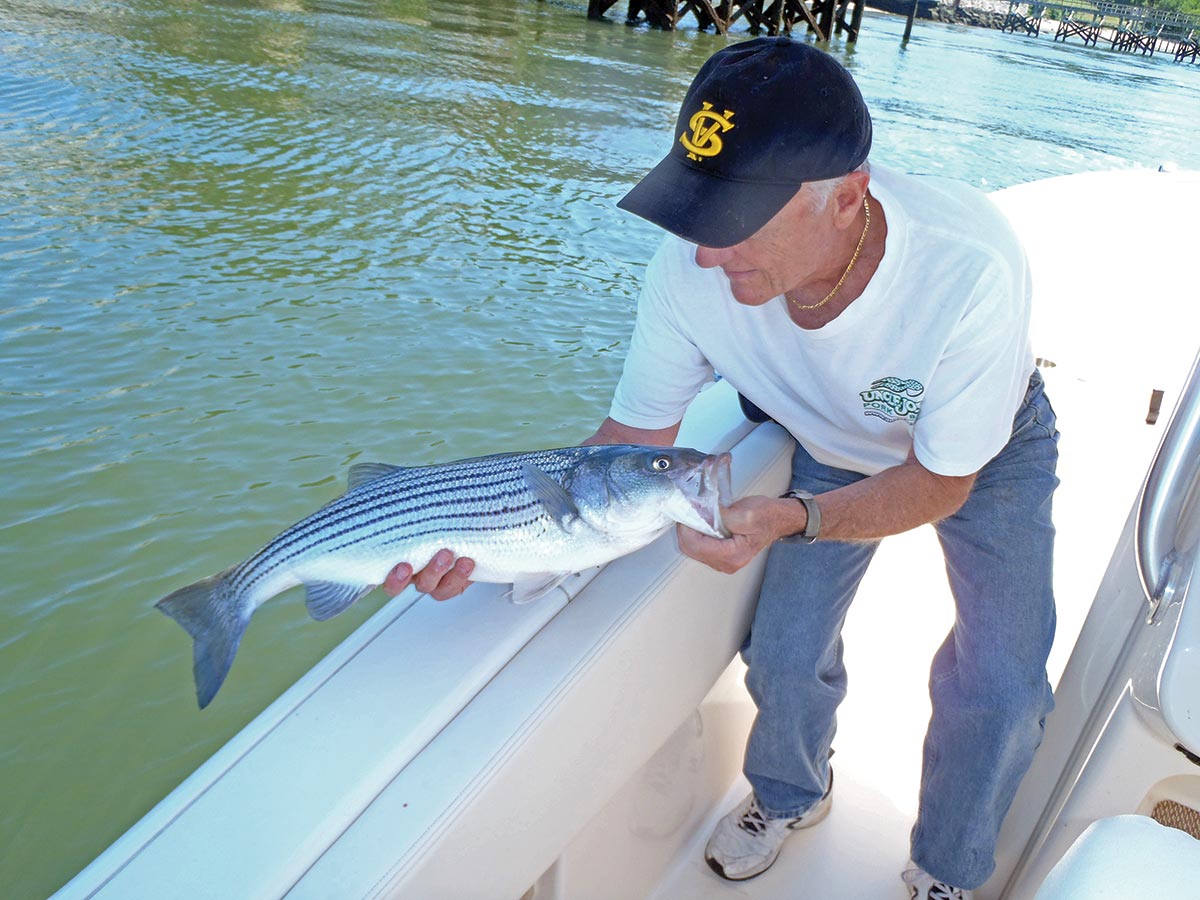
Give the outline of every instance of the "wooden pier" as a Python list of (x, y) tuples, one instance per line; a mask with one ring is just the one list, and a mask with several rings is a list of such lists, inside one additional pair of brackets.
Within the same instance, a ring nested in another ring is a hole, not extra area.
[[(1110, 1), (1034, 2), (1030, 0), (1008, 0), (1008, 10), (1000, 26), (1003, 31), (1037, 38), (1048, 23), (1055, 24), (1054, 41), (1077, 39), (1092, 48), (1106, 43), (1114, 51), (1152, 55), (1156, 52), (1170, 53), (1179, 62), (1200, 63), (1200, 16)], [(751, 34), (790, 34), (795, 26), (804, 27), (820, 41), (827, 41), (835, 35), (844, 35), (848, 44), (857, 41), (866, 0), (627, 0), (625, 24), (645, 24), (670, 31), (686, 18), (693, 17), (699, 30), (713, 29), (726, 35), (734, 24), (742, 20)], [(601, 20), (620, 0), (589, 0), (588, 18)], [(909, 26), (917, 7), (914, 2), (909, 17)]]
[(1043, 3), (1011, 1), (1001, 30), (1033, 37), (1040, 35), (1045, 22), (1057, 22), (1053, 40), (1065, 42), (1076, 38), (1092, 48), (1106, 42), (1112, 50), (1150, 55), (1158, 51), (1172, 54), (1176, 61), (1197, 62), (1200, 57), (1200, 16), (1144, 7), (1137, 7), (1105, 0), (1089, 5), (1050, 2)]
[[(794, 27), (805, 27), (816, 35), (818, 41), (827, 41), (834, 34), (845, 35), (848, 43), (856, 41), (859, 33), (865, 0), (627, 0), (626, 24), (638, 24), (644, 21), (652, 27), (673, 30), (679, 22), (689, 15), (694, 17), (700, 30), (713, 28), (724, 35), (740, 19), (746, 23), (751, 34), (790, 34)], [(588, 18), (601, 19), (619, 0), (589, 0)]]

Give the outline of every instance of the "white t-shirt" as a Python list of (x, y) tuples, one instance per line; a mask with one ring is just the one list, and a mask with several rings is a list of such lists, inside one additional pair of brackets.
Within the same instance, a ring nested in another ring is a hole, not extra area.
[(864, 292), (830, 323), (812, 331), (800, 328), (790, 320), (782, 295), (758, 307), (737, 303), (720, 268), (702, 269), (694, 263), (695, 246), (668, 235), (649, 265), (630, 348), (609, 416), (631, 427), (658, 429), (677, 424), (689, 402), (715, 371), (788, 430), (818, 462), (870, 475), (904, 462), (911, 449), (925, 468), (943, 475), (974, 474), (1005, 446), (1034, 365), (1028, 339), (1031, 289), (1026, 257), (1007, 220), (984, 194), (964, 184), (933, 177), (901, 175), (873, 165), (870, 190), (886, 212), (888, 231), (883, 259)]

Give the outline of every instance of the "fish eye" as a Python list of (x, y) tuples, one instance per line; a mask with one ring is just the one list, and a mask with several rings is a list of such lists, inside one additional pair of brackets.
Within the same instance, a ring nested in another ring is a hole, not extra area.
[(654, 459), (651, 464), (652, 469), (660, 472), (668, 470), (671, 465), (671, 461), (669, 457), (663, 456), (659, 456)]

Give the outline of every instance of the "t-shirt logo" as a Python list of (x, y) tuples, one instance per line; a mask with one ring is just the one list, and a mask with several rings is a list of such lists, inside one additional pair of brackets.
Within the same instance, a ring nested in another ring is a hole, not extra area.
[(889, 423), (902, 419), (911, 424), (915, 423), (919, 414), (924, 387), (919, 381), (889, 376), (874, 381), (868, 390), (859, 393), (864, 405), (864, 415), (880, 417)]
[(702, 109), (691, 116), (689, 122), (691, 133), (685, 132), (681, 133), (679, 140), (688, 152), (687, 158), (698, 161), (703, 157), (710, 157), (718, 155), (724, 147), (719, 134), (727, 131), (735, 127), (730, 120), (735, 113), (731, 110), (725, 110), (723, 115), (713, 111), (713, 104), (705, 101), (702, 105)]

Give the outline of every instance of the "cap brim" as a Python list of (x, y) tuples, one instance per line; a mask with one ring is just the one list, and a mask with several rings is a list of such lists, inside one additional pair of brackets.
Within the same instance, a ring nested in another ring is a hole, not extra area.
[(711, 248), (730, 247), (746, 239), (760, 229), (795, 195), (802, 185), (729, 181), (706, 173), (671, 155), (664, 159), (618, 202), (617, 207), (637, 215), (692, 243)]

